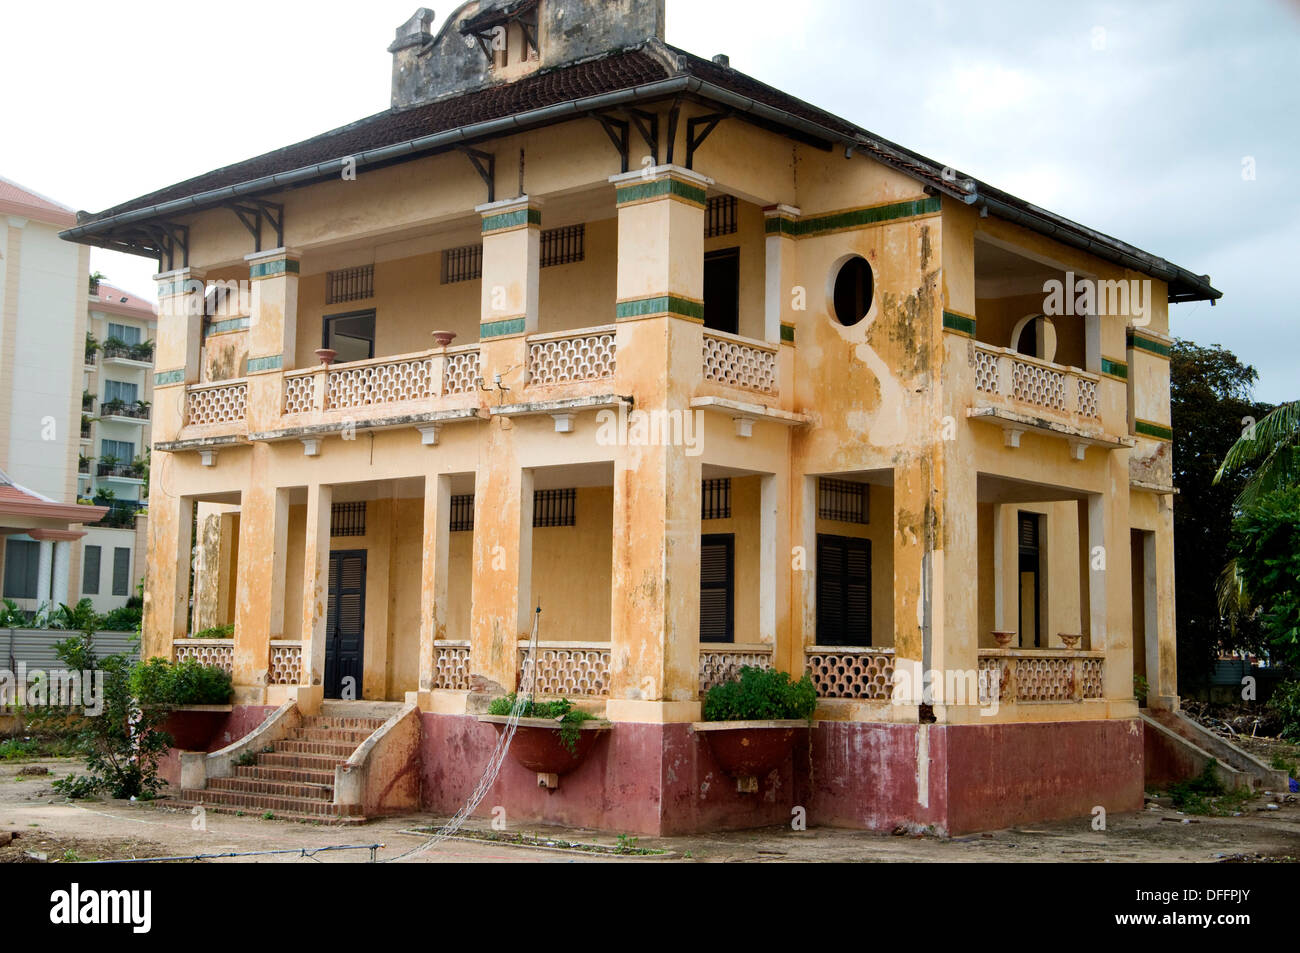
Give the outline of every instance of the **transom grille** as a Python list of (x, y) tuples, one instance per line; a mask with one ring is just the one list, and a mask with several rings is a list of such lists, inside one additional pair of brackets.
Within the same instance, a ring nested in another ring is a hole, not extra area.
[(583, 261), (585, 252), (585, 224), (577, 224), (543, 231), (541, 235), (540, 266), (547, 267)]
[(721, 519), (729, 519), (731, 515), (731, 478), (705, 479), (702, 485), (702, 519), (706, 520)]
[(331, 507), (331, 537), (354, 537), (366, 535), (366, 501), (333, 503)]
[(824, 477), (818, 480), (818, 518), (842, 522), (865, 524), (869, 523), (868, 500), (868, 486), (864, 484)]
[(576, 525), (576, 490), (572, 488), (567, 489), (539, 490), (534, 492), (533, 527), (555, 527)]
[(332, 304), (366, 299), (374, 296), (374, 264), (360, 266), (327, 272), (327, 291), (326, 304)]
[(441, 283), (446, 284), (479, 279), (482, 275), (482, 264), (483, 248), (481, 243), (443, 250), (442, 256), (442, 272)]
[(734, 234), (737, 230), (737, 215), (738, 203), (736, 197), (728, 195), (709, 198), (706, 207), (706, 217), (705, 238), (711, 238), (725, 235)]
[(450, 500), (450, 532), (472, 531), (474, 527), (474, 494), (453, 495)]

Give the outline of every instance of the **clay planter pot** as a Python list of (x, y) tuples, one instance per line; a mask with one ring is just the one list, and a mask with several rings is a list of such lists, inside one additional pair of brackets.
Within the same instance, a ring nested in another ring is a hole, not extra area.
[[(557, 720), (548, 718), (520, 718), (509, 749), (511, 757), (525, 768), (538, 774), (540, 779), (544, 776), (555, 779), (573, 770), (580, 765), (597, 741), (600, 733), (612, 727), (609, 722), (597, 719), (583, 722), (573, 752), (563, 743)], [(500, 735), (509, 721), (509, 716), (481, 715), (479, 721), (494, 724)], [(555, 784), (544, 784), (551, 788)]]
[(1017, 632), (1010, 632), (994, 631), (992, 634), (999, 648), (1010, 648), (1017, 635)]
[(436, 331), (432, 332), (436, 347), (448, 347), (457, 335), (453, 332), (445, 331)]
[(202, 705), (178, 708), (171, 711), (161, 728), (172, 736), (174, 749), (206, 752), (232, 710), (230, 705)]
[(1071, 650), (1077, 650), (1081, 644), (1082, 634), (1057, 634), (1066, 649)]
[(693, 725), (695, 731), (703, 733), (716, 760), (723, 770), (738, 780), (738, 788), (743, 791), (757, 791), (757, 779), (782, 766), (789, 759), (797, 737), (808, 729), (808, 722), (800, 719), (723, 722), (700, 722)]
[(318, 358), (325, 367), (329, 367), (335, 360), (337, 356), (337, 350), (326, 348), (320, 348), (314, 352)]

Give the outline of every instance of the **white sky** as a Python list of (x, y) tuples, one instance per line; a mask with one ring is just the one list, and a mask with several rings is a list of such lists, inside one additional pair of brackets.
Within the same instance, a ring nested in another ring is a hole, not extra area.
[[(1300, 4), (1294, 0), (1046, 3), (1039, 0), (840, 2), (836, 0), (668, 0), (668, 41), (703, 56), (726, 51), (734, 67), (971, 175), (1200, 273), (1208, 273), (1226, 296), (1215, 309), (1206, 303), (1172, 306), (1174, 332), (1202, 343), (1222, 343), (1260, 371), (1259, 398), (1275, 401), (1300, 397), (1300, 295), (1278, 279), (1294, 274), (1300, 246), (1300, 180)], [(391, 59), (385, 48), (419, 0), (283, 2), (6, 2), (0, 8), (0, 88), (26, 92), (0, 106), (0, 174), (69, 205), (95, 211), (200, 173), (297, 141), (388, 108)], [(152, 262), (95, 250), (91, 265), (131, 291), (153, 298)], [(1245, 157), (1254, 158), (1255, 179), (1242, 178)], [(441, 18), (455, 5), (435, 6)]]

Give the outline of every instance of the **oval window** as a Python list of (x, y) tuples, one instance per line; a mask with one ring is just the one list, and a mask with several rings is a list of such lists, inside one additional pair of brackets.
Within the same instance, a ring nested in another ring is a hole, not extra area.
[(837, 320), (844, 326), (853, 326), (860, 322), (870, 310), (873, 292), (873, 274), (869, 263), (861, 256), (854, 256), (847, 260), (840, 268), (835, 280), (834, 289), (834, 309)]

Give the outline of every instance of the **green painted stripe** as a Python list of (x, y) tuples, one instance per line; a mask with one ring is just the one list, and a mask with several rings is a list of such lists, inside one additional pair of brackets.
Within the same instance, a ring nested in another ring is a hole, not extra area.
[(268, 356), (251, 358), (248, 360), (247, 369), (249, 373), (255, 373), (267, 371), (278, 370), (282, 367), (283, 360), (281, 355)]
[(523, 333), (525, 329), (525, 319), (521, 317), (480, 324), (480, 341), (492, 338)]
[(208, 326), (208, 334), (211, 335), (243, 330), (249, 327), (250, 317), (240, 317), (236, 318), (214, 322)]
[(1127, 341), (1130, 348), (1139, 349), (1166, 358), (1171, 356), (1171, 346), (1156, 339), (1148, 337), (1130, 328), (1127, 333)]
[(297, 260), (289, 258), (281, 258), (273, 260), (253, 263), (250, 268), (250, 278), (255, 279), (273, 277), (288, 274), (298, 274), (301, 266)]
[(183, 382), (185, 377), (185, 371), (182, 369), (176, 369), (155, 373), (155, 387), (164, 386)]
[(530, 225), (541, 226), (541, 209), (529, 208), (487, 216), (483, 219), (482, 232), (486, 233)]
[(793, 219), (785, 217), (772, 217), (765, 220), (765, 234), (771, 235), (776, 234), (785, 235), (791, 237), (798, 237), (798, 222)]
[(768, 219), (765, 226), (767, 234), (778, 232), (800, 238), (840, 230), (866, 227), (888, 221), (939, 212), (941, 208), (941, 200), (937, 197), (922, 199), (836, 213), (794, 221), (778, 218)]
[(1139, 419), (1135, 421), (1133, 430), (1135, 434), (1163, 440), (1173, 440), (1173, 430), (1167, 426)]
[(943, 311), (943, 328), (966, 334), (972, 337), (976, 336), (976, 319), (946, 311)]
[(666, 313), (701, 320), (705, 317), (703, 304), (673, 295), (665, 295), (620, 302), (616, 306), (616, 318), (621, 319), (634, 318)]
[(195, 279), (178, 279), (171, 281), (158, 284), (158, 297), (168, 297), (183, 294), (187, 291), (191, 281), (195, 283), (195, 290), (202, 291), (203, 284)]
[(795, 343), (795, 326), (782, 323), (780, 326), (780, 340), (784, 342)]
[(707, 200), (707, 194), (704, 188), (672, 178), (665, 178), (654, 181), (628, 185), (618, 188), (616, 194), (616, 203), (620, 205), (668, 196), (674, 196), (704, 206)]
[(1123, 379), (1127, 379), (1128, 375), (1128, 368), (1126, 363), (1103, 357), (1101, 359), (1101, 373), (1106, 374)]

